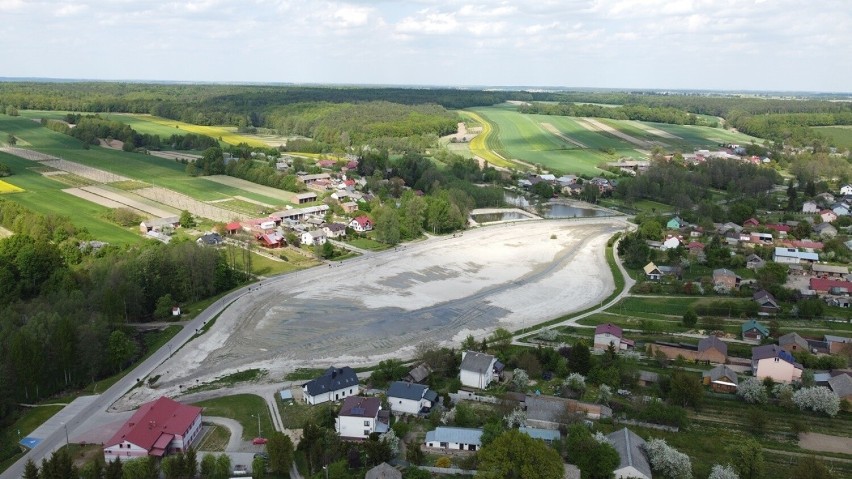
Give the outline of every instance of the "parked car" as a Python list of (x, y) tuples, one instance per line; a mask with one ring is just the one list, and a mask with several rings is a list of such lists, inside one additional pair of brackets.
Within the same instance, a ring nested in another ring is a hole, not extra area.
[(244, 476), (248, 475), (247, 467), (244, 465), (235, 465), (233, 471), (233, 475), (238, 476)]
[(262, 437), (257, 437), (252, 440), (252, 444), (257, 445), (263, 445), (267, 443), (267, 439)]

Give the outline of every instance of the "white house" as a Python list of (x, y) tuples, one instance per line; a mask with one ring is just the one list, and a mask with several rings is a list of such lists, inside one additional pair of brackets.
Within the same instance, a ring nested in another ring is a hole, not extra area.
[(616, 350), (625, 350), (633, 348), (635, 344), (634, 342), (623, 338), (623, 332), (621, 328), (610, 323), (596, 325), (594, 339), (594, 349), (599, 350), (606, 350), (612, 344)]
[(368, 217), (364, 216), (358, 216), (350, 221), (349, 226), (351, 228), (357, 232), (365, 232), (373, 230), (373, 222)]
[(301, 244), (306, 245), (324, 245), (327, 241), (327, 235), (325, 231), (321, 229), (310, 231), (306, 231), (301, 234)]
[(481, 437), (483, 432), (482, 429), (450, 427), (437, 427), (435, 430), (426, 432), (425, 447), (432, 449), (452, 450), (465, 451), (476, 451), (482, 446)]
[(339, 223), (331, 223), (324, 226), (323, 228), (328, 238), (337, 238), (346, 235), (346, 225)]
[(773, 344), (752, 348), (752, 371), (754, 376), (759, 379), (771, 378), (776, 382), (788, 383), (800, 381), (803, 369), (801, 364), (796, 363), (794, 359), (790, 353), (779, 346)]
[(802, 213), (809, 214), (814, 214), (819, 212), (820, 211), (818, 206), (816, 202), (812, 201), (806, 201), (803, 205), (802, 209)]
[(681, 245), (681, 243), (679, 239), (675, 237), (672, 237), (665, 240), (661, 248), (663, 251), (671, 249), (675, 249)]
[(437, 392), (430, 390), (427, 386), (410, 382), (396, 381), (388, 388), (387, 397), (391, 412), (399, 414), (418, 414), (422, 412), (428, 412), (437, 399)]
[(494, 356), (478, 352), (466, 351), (463, 352), (460, 375), (461, 385), (473, 388), (484, 389), (493, 381), (499, 379), (502, 372), (503, 366)]
[(840, 192), (841, 196), (852, 195), (852, 185), (848, 184), (844, 185), (840, 188)]
[(618, 467), (612, 472), (616, 479), (626, 478), (639, 479), (652, 479), (652, 473), (649, 462), (642, 447), (645, 443), (642, 438), (626, 428), (624, 428), (607, 435), (607, 439), (619, 454), (620, 461)]
[(389, 425), (385, 417), (381, 413), (381, 398), (368, 398), (357, 396), (349, 396), (344, 401), (340, 412), (336, 420), (335, 429), (342, 438), (351, 439), (366, 439), (373, 433), (386, 433), (389, 429)]
[(198, 437), (201, 430), (202, 408), (193, 406), (184, 405), (166, 397), (161, 397), (156, 400), (142, 405), (103, 446), (104, 456), (106, 462), (118, 458), (123, 461), (146, 456), (162, 457), (173, 452), (182, 452), (191, 446)]
[(348, 366), (341, 368), (330, 367), (319, 377), (302, 385), (304, 400), (305, 402), (313, 405), (331, 401), (337, 401), (346, 397), (360, 394), (359, 380), (354, 370)]

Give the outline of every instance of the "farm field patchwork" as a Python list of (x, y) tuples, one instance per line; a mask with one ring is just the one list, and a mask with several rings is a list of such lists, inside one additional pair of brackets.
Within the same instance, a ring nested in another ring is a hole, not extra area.
[(471, 151), (484, 157), (477, 149), (488, 149), (510, 160), (516, 159), (536, 164), (564, 173), (599, 175), (601, 171), (598, 166), (621, 157), (646, 158), (650, 149), (658, 145), (669, 151), (691, 152), (700, 148), (715, 148), (721, 143), (729, 142), (742, 144), (762, 140), (735, 132), (717, 128), (594, 118), (583, 118), (519, 113), (514, 105), (506, 104), (497, 106), (472, 109), (473, 115), (466, 111), (459, 112), (471, 118), (475, 115), (487, 128), (491, 122), (491, 134), (478, 143), (478, 136), (470, 145)]
[(852, 126), (848, 125), (842, 126), (835, 126), (813, 127), (816, 131), (829, 138), (829, 143), (834, 146), (841, 149), (852, 149)]

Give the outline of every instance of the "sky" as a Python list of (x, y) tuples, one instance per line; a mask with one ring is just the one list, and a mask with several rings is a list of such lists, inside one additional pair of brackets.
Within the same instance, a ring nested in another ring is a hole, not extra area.
[(806, 91), (852, 92), (852, 0), (518, 0), (508, 1), (402, 0), (398, 1), (254, 0), (0, 0), (0, 77), (22, 77), (209, 82), (257, 82), (400, 85), (580, 87), (592, 88)]

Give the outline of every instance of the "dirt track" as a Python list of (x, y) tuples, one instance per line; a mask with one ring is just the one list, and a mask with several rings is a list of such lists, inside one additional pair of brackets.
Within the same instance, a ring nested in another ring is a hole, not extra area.
[(804, 449), (823, 452), (828, 452), (848, 454), (852, 454), (852, 437), (844, 437), (828, 435), (816, 433), (804, 433), (800, 435), (799, 446)]
[(513, 329), (538, 323), (596, 304), (613, 291), (614, 285), (602, 251), (607, 239), (625, 226), (618, 217), (580, 220), (532, 221), (474, 229), (456, 237), (436, 238), (330, 266), (321, 266), (263, 282), (256, 291), (241, 298), (221, 314), (212, 330), (184, 347), (152, 374), (161, 376), (158, 389), (136, 388), (131, 396), (134, 402), (163, 394), (177, 393), (180, 385), (190, 385), (251, 367), (269, 368), (272, 381), (297, 367), (373, 364), (385, 358), (410, 358), (417, 343), (428, 339), (457, 345), (469, 333), (480, 339), (499, 326)]

